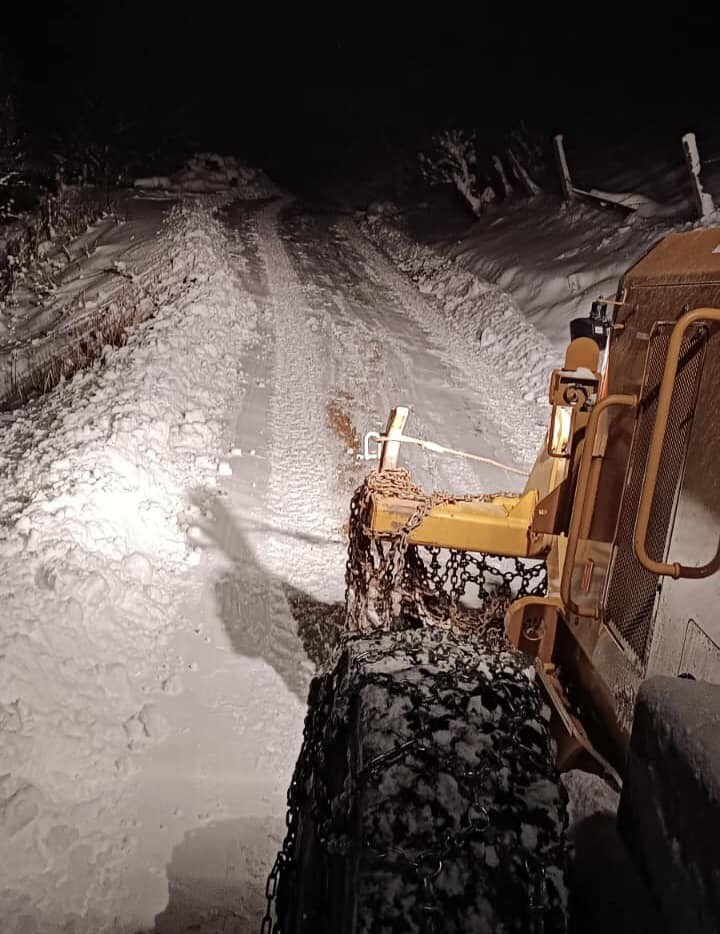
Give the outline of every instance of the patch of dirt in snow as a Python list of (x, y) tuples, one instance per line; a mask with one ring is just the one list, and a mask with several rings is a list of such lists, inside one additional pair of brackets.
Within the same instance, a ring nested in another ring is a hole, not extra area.
[(137, 329), (125, 347), (108, 351), (104, 365), (81, 374), (0, 426), (0, 597), (3, 607), (0, 631), (0, 916), (7, 934), (127, 930), (163, 907), (164, 877), (150, 893), (134, 892), (129, 881), (136, 871), (137, 821), (123, 806), (124, 788), (146, 751), (169, 733), (161, 701), (179, 690), (185, 662), (167, 648), (179, 623), (180, 605), (200, 556), (186, 537), (193, 510), (187, 498), (199, 479), (208, 487), (215, 485), (224, 396), (216, 387), (236, 377), (236, 361), (225, 353), (225, 334), (236, 329), (249, 334), (254, 328), (254, 308), (240, 306), (223, 232), (205, 208), (187, 204), (176, 211), (169, 230), (175, 280), (192, 279), (195, 287), (182, 301), (160, 308), (155, 318)]
[(338, 463), (337, 474), (341, 489), (346, 489), (350, 493), (358, 484), (357, 455), (362, 452), (362, 442), (355, 423), (357, 408), (353, 395), (345, 390), (341, 390), (326, 403), (327, 424), (340, 441), (343, 447), (343, 453), (348, 456)]
[(327, 419), (329, 426), (338, 437), (346, 446), (349, 453), (354, 454), (359, 453), (360, 440), (349, 411), (353, 401), (352, 395), (346, 391), (341, 391), (336, 397), (328, 401), (326, 405)]

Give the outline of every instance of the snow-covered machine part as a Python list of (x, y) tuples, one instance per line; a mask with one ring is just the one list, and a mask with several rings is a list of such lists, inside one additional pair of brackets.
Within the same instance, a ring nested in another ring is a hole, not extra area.
[[(290, 793), (289, 833), (273, 873), (272, 895), (278, 882), (279, 922), (266, 918), (264, 931), (561, 931), (565, 923), (562, 901), (563, 798), (557, 792), (558, 771), (581, 767), (602, 774), (619, 788), (639, 686), (652, 674), (691, 675), (720, 683), (720, 633), (714, 608), (720, 598), (718, 432), (714, 420), (720, 389), (720, 228), (667, 236), (623, 276), (615, 300), (596, 303), (586, 323), (574, 321), (564, 363), (550, 375), (550, 428), (523, 491), (517, 494), (467, 495), (424, 492), (398, 464), (409, 408), (393, 409), (384, 433), (371, 438), (380, 446), (379, 465), (352, 498), (346, 584), (346, 635), (336, 662), (312, 690), (305, 739)], [(549, 824), (540, 819), (540, 799), (517, 824), (520, 772), (543, 781), (542, 799), (557, 815)], [(367, 758), (379, 764), (377, 782), (368, 781)], [(532, 674), (518, 695), (513, 686), (525, 668)], [(388, 689), (387, 679), (404, 682), (403, 690)], [(478, 704), (493, 713), (477, 719)], [(477, 701), (489, 691), (498, 702)]]
[[(549, 397), (552, 408), (546, 443), (517, 502), (534, 497), (524, 515), (514, 508), (498, 520), (493, 507), (506, 503), (504, 494), (468, 502), (465, 497), (449, 497), (432, 505), (410, 531), (410, 544), (544, 558), (548, 568), (548, 591), (539, 599), (515, 601), (505, 617), (509, 640), (536, 656), (541, 676), (557, 710), (562, 765), (579, 758), (596, 768), (609, 761), (622, 767), (638, 685), (649, 675), (687, 673), (720, 681), (720, 632), (708, 611), (720, 596), (717, 520), (720, 498), (712, 467), (718, 446), (718, 433), (711, 417), (717, 406), (718, 326), (720, 319), (720, 230), (707, 229), (667, 237), (627, 273), (601, 315), (595, 306), (587, 324), (602, 324), (603, 333), (574, 321), (573, 333), (587, 334), (571, 341), (563, 367), (552, 373)], [(373, 493), (370, 526), (380, 535), (392, 534), (412, 511), (398, 496)], [(568, 685), (591, 715), (578, 716), (582, 706), (569, 710), (564, 698)]]
[(346, 642), (335, 669), (313, 682), (302, 750), (289, 792), (288, 835), (273, 871), (270, 891), (275, 890), (279, 927), (272, 927), (269, 915), (263, 930), (300, 934), (454, 931), (512, 931), (551, 934), (565, 930), (564, 848), (565, 798), (557, 780), (547, 716), (524, 656), (498, 640), (482, 645), (442, 629), (417, 629), (352, 638)]

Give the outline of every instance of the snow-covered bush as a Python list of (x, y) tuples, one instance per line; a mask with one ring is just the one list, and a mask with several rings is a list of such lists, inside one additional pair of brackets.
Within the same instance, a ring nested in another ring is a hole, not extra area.
[(70, 127), (55, 135), (53, 142), (53, 161), (52, 172), (62, 184), (83, 185), (94, 185), (112, 188), (124, 175), (127, 147), (125, 138), (129, 125), (120, 117), (95, 121), (94, 112), (95, 106), (93, 102), (89, 102)]
[(365, 213), (365, 217), (368, 222), (372, 223), (384, 218), (391, 218), (397, 216), (399, 212), (398, 206), (393, 202), (389, 200), (377, 200), (370, 203)]
[(431, 185), (452, 184), (469, 205), (475, 216), (479, 216), (496, 197), (493, 187), (486, 182), (481, 181), (477, 173), (477, 146), (475, 133), (457, 129), (442, 132), (432, 138), (432, 146), (429, 152), (419, 154), (422, 176)]
[(15, 218), (15, 202), (18, 190), (24, 187), (27, 181), (24, 174), (25, 158), (23, 140), (17, 126), (14, 98), (10, 92), (0, 92), (0, 225)]
[(518, 126), (511, 130), (508, 134), (505, 149), (512, 152), (522, 167), (536, 183), (541, 179), (547, 168), (548, 140), (544, 134), (528, 126), (525, 121), (521, 121)]
[(546, 168), (546, 139), (522, 121), (517, 127), (493, 143), (485, 141), (480, 148), (475, 132), (455, 129), (445, 131), (433, 137), (429, 152), (419, 154), (422, 176), (428, 184), (453, 184), (477, 217), (500, 196), (505, 199), (513, 197), (517, 190), (528, 196), (537, 195), (541, 189), (538, 183)]
[(234, 157), (205, 152), (193, 154), (179, 170), (169, 175), (137, 176), (133, 182), (135, 188), (142, 189), (201, 194), (219, 193), (233, 191), (241, 198), (254, 199), (276, 196), (277, 188), (262, 171)]

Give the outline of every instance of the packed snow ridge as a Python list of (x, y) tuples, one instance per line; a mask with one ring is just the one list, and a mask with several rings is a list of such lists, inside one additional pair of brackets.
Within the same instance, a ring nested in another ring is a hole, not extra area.
[(524, 317), (508, 292), (479, 277), (428, 247), (414, 241), (397, 227), (383, 222), (382, 215), (370, 214), (363, 227), (369, 236), (414, 281), (421, 292), (432, 295), (442, 306), (441, 318), (454, 352), (461, 357), (482, 357), (506, 372), (513, 382), (515, 393), (528, 403), (547, 403), (547, 375), (558, 362), (553, 347), (546, 337)]

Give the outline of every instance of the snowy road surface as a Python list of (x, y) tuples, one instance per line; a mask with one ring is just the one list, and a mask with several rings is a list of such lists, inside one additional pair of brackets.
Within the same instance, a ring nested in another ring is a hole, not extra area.
[[(107, 350), (103, 363), (0, 422), (0, 914), (5, 934), (102, 934), (108, 932), (256, 931), (263, 908), (264, 881), (283, 831), (285, 793), (300, 743), (306, 689), (344, 591), (345, 525), (350, 495), (366, 468), (354, 460), (363, 432), (382, 427), (391, 404), (410, 403), (412, 433), (486, 456), (527, 466), (538, 431), (507, 373), (468, 346), (463, 354), (440, 309), (418, 293), (346, 219), (304, 212), (289, 199), (236, 203), (215, 216), (198, 201), (177, 208), (164, 234), (181, 296), (136, 330), (126, 347)], [(503, 470), (415, 453), (407, 457), (424, 485), (465, 491), (519, 488), (522, 479)]]

